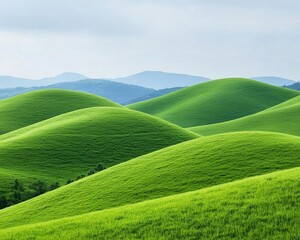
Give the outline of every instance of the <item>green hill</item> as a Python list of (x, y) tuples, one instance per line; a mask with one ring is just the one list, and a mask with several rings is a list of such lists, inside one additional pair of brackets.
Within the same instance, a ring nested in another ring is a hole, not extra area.
[(43, 90), (39, 91), (34, 91), (30, 93), (26, 93), (18, 96), (3, 100), (0, 100), (0, 134), (6, 133), (38, 122), (67, 112), (89, 107), (103, 106), (112, 107), (118, 107), (119, 105), (104, 98), (89, 94), (74, 91), (60, 90)]
[(1, 176), (0, 189), (0, 193), (5, 191), (11, 188), (10, 184), (17, 178), (23, 181), (27, 184), (35, 180), (40, 179), (49, 183), (59, 181), (62, 185), (69, 179), (73, 179), (82, 174), (86, 174), (89, 169), (95, 167), (97, 163), (101, 163), (108, 167), (141, 155), (178, 143), (198, 137), (199, 135), (193, 133), (155, 117), (139, 112), (124, 108), (106, 107), (93, 107), (79, 110), (64, 114), (29, 126), (0, 136), (0, 172)]
[(0, 230), (1, 239), (102, 239), (270, 239), (275, 240), (300, 238), (299, 224), (300, 214), (300, 194), (299, 190), (300, 174), (300, 168), (286, 170), (208, 188), (196, 191), (126, 206), (48, 222), (39, 224), (29, 225), (8, 229)]
[(169, 121), (184, 127), (190, 127), (217, 123), (227, 121), (256, 113), (299, 95), (299, 92), (258, 82), (253, 80), (237, 78), (231, 78), (212, 81), (196, 85), (153, 99), (134, 104), (128, 105), (129, 108), (148, 113)]
[(110, 168), (96, 174), (30, 200), (8, 208), (0, 210), (0, 224), (1, 228), (61, 218), (124, 205), (199, 189), (248, 177), (267, 173), (278, 170), (300, 166), (300, 138), (295, 136), (274, 133), (258, 132), (242, 132), (217, 135), (195, 139), (148, 154)]
[(252, 115), (222, 123), (208, 125), (196, 127), (189, 128), (189, 130), (193, 131), (202, 135), (209, 135), (213, 134), (229, 132), (238, 131), (268, 131), (285, 133), (300, 136), (300, 96), (291, 99), (287, 101), (273, 107)]

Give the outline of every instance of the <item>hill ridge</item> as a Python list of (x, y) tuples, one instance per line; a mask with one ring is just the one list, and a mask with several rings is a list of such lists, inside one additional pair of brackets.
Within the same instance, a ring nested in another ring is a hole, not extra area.
[(129, 108), (145, 112), (159, 117), (174, 123), (183, 127), (190, 127), (210, 124), (227, 121), (258, 112), (280, 103), (300, 94), (298, 91), (286, 91), (287, 89), (273, 86), (253, 80), (241, 78), (228, 78), (215, 80), (199, 84), (179, 90), (175, 92), (156, 98), (133, 104), (128, 105)]
[[(48, 220), (90, 212), (119, 206), (199, 189), (215, 185), (283, 169), (291, 168), (300, 166), (300, 137), (283, 134), (260, 132), (243, 132), (237, 133), (223, 134), (201, 138), (181, 143), (131, 160), (107, 169), (99, 173), (17, 205), (0, 211), (0, 225), (4, 227), (12, 226), (16, 221), (20, 224), (25, 224), (37, 222), (41, 219)], [(31, 216), (30, 221), (24, 216)]]
[(286, 101), (274, 106), (257, 113), (233, 120), (215, 124), (193, 127), (188, 129), (199, 134), (204, 135), (218, 134), (221, 133), (237, 131), (268, 131), (277, 132), (295, 135), (300, 136), (300, 130), (298, 124), (300, 121), (300, 96), (296, 96)]

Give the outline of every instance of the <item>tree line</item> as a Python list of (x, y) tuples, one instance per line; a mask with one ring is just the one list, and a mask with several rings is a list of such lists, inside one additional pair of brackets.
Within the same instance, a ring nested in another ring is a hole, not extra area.
[[(12, 183), (12, 187), (8, 193), (1, 195), (0, 196), (0, 209), (6, 208), (6, 207), (14, 205), (21, 202), (37, 196), (60, 187), (60, 183), (58, 182), (54, 182), (50, 184), (48, 184), (42, 180), (38, 180), (33, 182), (34, 183), (29, 184), (27, 188), (25, 188), (23, 182), (22, 182), (18, 179), (17, 179)], [(82, 175), (77, 176), (75, 180), (71, 179), (67, 180), (66, 184), (73, 182), (82, 178), (103, 170), (107, 168), (103, 165), (104, 164), (99, 163), (93, 168), (88, 170), (87, 175), (82, 174)]]

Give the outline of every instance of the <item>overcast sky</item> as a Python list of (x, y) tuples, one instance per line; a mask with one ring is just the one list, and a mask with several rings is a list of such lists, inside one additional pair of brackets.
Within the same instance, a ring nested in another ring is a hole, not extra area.
[(115, 77), (127, 75), (146, 70), (159, 70), (171, 72), (185, 73), (213, 78), (236, 76), (249, 76), (276, 75), (300, 81), (300, 0), (164, 0), (119, 0), (14, 0), (12, 1), (0, 1), (0, 75), (12, 75), (22, 77), (38, 78), (54, 75), (68, 71), (81, 73), (93, 77)]

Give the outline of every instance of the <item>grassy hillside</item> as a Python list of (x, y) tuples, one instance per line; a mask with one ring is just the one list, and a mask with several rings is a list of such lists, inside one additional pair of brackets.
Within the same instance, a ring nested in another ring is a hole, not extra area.
[(99, 173), (17, 205), (0, 210), (0, 227), (7, 227), (66, 217), (138, 202), (199, 189), (248, 177), (267, 173), (281, 169), (285, 169), (300, 166), (300, 137), (281, 134), (257, 132), (243, 132), (218, 135), (200, 138), (163, 149), (118, 165), (105, 170)]
[(0, 134), (6, 133), (38, 122), (64, 113), (84, 108), (99, 106), (118, 107), (119, 105), (101, 97), (89, 94), (72, 91), (60, 90), (42, 90), (40, 91), (36, 91), (24, 94), (4, 100), (0, 100)]
[(154, 115), (184, 127), (190, 127), (215, 123), (222, 122), (238, 118), (261, 111), (291, 98), (300, 95), (295, 91), (269, 85), (252, 80), (237, 78), (231, 78), (212, 81), (192, 86), (161, 97), (130, 105), (127, 107)]
[(89, 169), (95, 166), (99, 162), (108, 167), (141, 155), (178, 143), (198, 137), (197, 135), (160, 119), (146, 114), (123, 108), (105, 107), (95, 107), (75, 111), (58, 116), (0, 136), (0, 171), (1, 175), (0, 190), (4, 192), (8, 189), (8, 184), (13, 182), (17, 177), (27, 183), (37, 179), (41, 179), (51, 183), (57, 181), (64, 183), (69, 179), (75, 179), (78, 175), (86, 174)]
[(190, 128), (188, 129), (190, 130), (203, 135), (209, 135), (213, 134), (229, 132), (238, 131), (248, 131), (253, 130), (278, 132), (296, 135), (300, 137), (300, 95), (287, 101), (283, 103), (255, 114), (238, 119), (222, 123), (208, 125)]
[(299, 224), (300, 214), (300, 194), (299, 190), (300, 174), (300, 168), (294, 168), (230, 183), (182, 194), (126, 206), (48, 222), (32, 225), (27, 225), (0, 231), (0, 239), (6, 239), (270, 239), (275, 240), (300, 238)]

